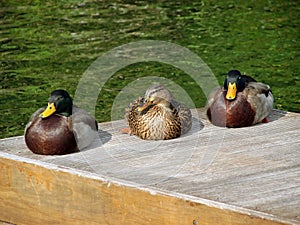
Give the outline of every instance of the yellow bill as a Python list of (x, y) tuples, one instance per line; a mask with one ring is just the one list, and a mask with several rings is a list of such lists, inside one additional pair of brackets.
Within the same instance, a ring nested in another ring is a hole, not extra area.
[(54, 103), (48, 103), (48, 106), (47, 107), (40, 115), (41, 118), (46, 118), (53, 114), (56, 110)]
[(227, 100), (231, 100), (235, 99), (237, 90), (236, 85), (236, 83), (233, 83), (229, 82), (228, 86), (227, 95), (226, 93), (226, 98)]

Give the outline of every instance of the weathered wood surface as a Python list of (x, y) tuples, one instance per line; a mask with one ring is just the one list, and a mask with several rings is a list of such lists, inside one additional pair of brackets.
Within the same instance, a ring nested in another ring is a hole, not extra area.
[(46, 223), (50, 224), (62, 222), (73, 224), (194, 224), (300, 224), (300, 114), (283, 112), (274, 110), (269, 123), (246, 128), (230, 129), (212, 126), (205, 118), (202, 111), (193, 111), (193, 127), (189, 133), (177, 139), (165, 141), (144, 141), (132, 136), (120, 134), (119, 129), (125, 126), (124, 120), (100, 124), (100, 139), (95, 141), (91, 147), (82, 152), (63, 156), (48, 156), (34, 155), (26, 147), (22, 136), (0, 140), (0, 220), (20, 224)]

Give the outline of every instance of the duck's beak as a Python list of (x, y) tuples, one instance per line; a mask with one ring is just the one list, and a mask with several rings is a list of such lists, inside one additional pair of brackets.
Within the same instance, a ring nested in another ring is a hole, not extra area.
[(145, 102), (147, 103), (140, 104), (142, 105), (138, 107), (137, 110), (138, 112), (142, 112), (144, 110), (149, 106), (149, 102)]
[(231, 100), (235, 99), (237, 90), (235, 81), (234, 83), (229, 82), (228, 86), (227, 95), (226, 93), (226, 98), (227, 100)]
[(146, 99), (147, 100), (143, 102), (136, 110), (139, 112), (141, 112), (148, 108), (151, 104), (153, 104), (154, 97), (153, 99), (153, 97), (149, 97)]
[(53, 114), (56, 110), (54, 103), (48, 103), (48, 106), (47, 107), (40, 115), (41, 118), (46, 118)]

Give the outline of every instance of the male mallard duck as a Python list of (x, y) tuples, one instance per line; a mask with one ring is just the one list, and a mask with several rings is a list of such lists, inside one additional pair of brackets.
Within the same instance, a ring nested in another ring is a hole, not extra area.
[(39, 109), (31, 116), (30, 120), (25, 129), (25, 140), (26, 144), (31, 151), (38, 154), (52, 155), (57, 154), (65, 154), (75, 152), (88, 146), (94, 139), (96, 137), (98, 128), (97, 123), (86, 111), (73, 105), (70, 95), (65, 90), (56, 90), (51, 93), (51, 95), (49, 99), (47, 108), (43, 107)]
[(208, 118), (214, 125), (230, 127), (241, 127), (250, 126), (260, 122), (268, 122), (267, 116), (271, 113), (273, 106), (274, 99), (269, 86), (263, 83), (258, 82), (254, 79), (246, 75), (242, 75), (238, 70), (232, 70), (228, 72), (227, 77), (224, 82), (224, 88), (220, 87), (215, 91), (210, 94), (207, 103), (207, 114)]
[(163, 85), (152, 85), (147, 90), (144, 97), (140, 97), (127, 108), (125, 113), (125, 117), (128, 123), (129, 127), (121, 130), (124, 133), (134, 134), (143, 139), (152, 140), (172, 139), (180, 136), (190, 130), (192, 123), (191, 111), (181, 104), (175, 101), (173, 96)]

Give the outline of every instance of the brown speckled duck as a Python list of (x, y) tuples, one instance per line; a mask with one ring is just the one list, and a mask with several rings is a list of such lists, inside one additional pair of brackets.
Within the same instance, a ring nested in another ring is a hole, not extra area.
[(142, 139), (151, 140), (159, 140), (176, 138), (190, 130), (192, 123), (191, 111), (183, 105), (175, 101), (173, 96), (163, 85), (157, 84), (149, 87), (146, 92), (144, 97), (140, 97), (125, 110), (125, 117), (130, 128), (123, 128), (120, 132), (136, 135)]
[(70, 95), (64, 90), (56, 90), (52, 92), (48, 102), (48, 106), (39, 109), (31, 116), (30, 120), (25, 129), (25, 140), (26, 144), (31, 151), (38, 154), (51, 155), (60, 155), (75, 152), (88, 146), (93, 141), (97, 134), (98, 129), (97, 122), (84, 110), (74, 106)]
[(243, 75), (237, 70), (232, 70), (228, 72), (227, 77), (224, 82), (224, 87), (220, 87), (209, 95), (206, 106), (208, 119), (216, 126), (237, 127), (241, 127), (250, 126), (262, 122), (268, 122), (268, 116), (272, 111), (274, 99), (269, 86), (263, 83), (258, 82), (249, 76)]

